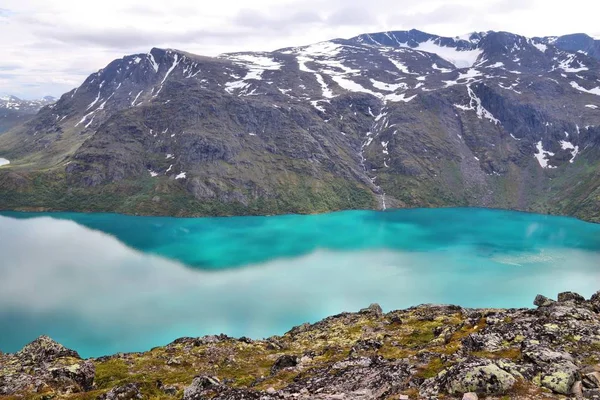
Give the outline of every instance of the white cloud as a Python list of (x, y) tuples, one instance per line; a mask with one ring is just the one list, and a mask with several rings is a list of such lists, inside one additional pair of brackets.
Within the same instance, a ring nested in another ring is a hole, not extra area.
[(100, 5), (91, 6), (88, 2), (72, 0), (3, 0), (0, 10), (0, 50), (3, 56), (0, 62), (0, 92), (8, 92), (27, 97), (37, 97), (47, 94), (58, 95), (78, 85), (86, 76), (125, 54), (148, 51), (152, 47), (173, 47), (204, 55), (214, 55), (224, 52), (246, 50), (269, 50), (339, 37), (349, 37), (366, 32), (415, 28), (443, 35), (453, 36), (476, 30), (503, 30), (528, 35), (556, 35), (583, 31), (593, 35), (598, 33), (595, 19), (600, 5), (586, 0), (574, 0), (568, 3), (538, 0), (424, 0), (417, 2), (406, 0), (272, 0), (200, 2), (188, 0), (171, 0), (167, 2), (148, 0), (106, 0)]

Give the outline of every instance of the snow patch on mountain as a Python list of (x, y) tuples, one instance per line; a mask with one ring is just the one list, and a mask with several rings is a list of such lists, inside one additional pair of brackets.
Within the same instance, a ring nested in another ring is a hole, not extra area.
[(533, 46), (541, 52), (544, 53), (547, 51), (548, 47), (546, 44), (533, 40), (532, 39), (531, 43)]
[(433, 40), (428, 40), (428, 41), (421, 43), (416, 47), (411, 47), (405, 43), (401, 46), (412, 48), (421, 51), (435, 54), (452, 64), (458, 68), (469, 68), (473, 66), (483, 52), (483, 49), (460, 50), (454, 47), (448, 47), (439, 45)]
[(572, 157), (569, 162), (573, 163), (575, 159), (579, 152), (579, 147), (574, 145), (570, 142), (566, 141), (560, 141), (561, 147), (564, 150), (570, 150), (571, 152)]
[(554, 156), (555, 154), (549, 151), (544, 150), (542, 141), (540, 140), (536, 145), (536, 152), (534, 155), (538, 162), (542, 168), (557, 168), (554, 166), (552, 166), (548, 164), (549, 160), (548, 161), (548, 156)]
[(327, 84), (324, 79), (322, 75), (318, 73), (315, 73), (316, 78), (322, 89), (322, 91), (323, 97), (328, 98), (333, 98), (334, 96), (332, 91)]
[[(563, 70), (568, 73), (576, 73), (589, 70), (590, 69), (580, 61), (576, 60), (577, 54), (569, 54), (564, 60), (560, 61), (557, 68)], [(578, 67), (573, 67), (574, 63), (578, 65)]]
[(581, 86), (576, 82), (575, 81), (571, 81), (570, 83), (572, 87), (582, 92), (583, 92), (600, 96), (600, 87), (596, 87), (591, 89), (587, 89)]
[(386, 91), (395, 92), (400, 89), (404, 89), (404, 90), (408, 89), (408, 85), (407, 84), (403, 82), (395, 84), (385, 83), (371, 78), (370, 80), (374, 87), (380, 90)]
[(232, 95), (237, 89), (247, 89), (250, 83), (247, 81), (254, 80), (261, 80), (264, 72), (270, 70), (272, 71), (281, 69), (282, 64), (267, 56), (251, 54), (228, 54), (220, 56), (229, 59), (235, 63), (246, 67), (248, 71), (244, 77), (240, 80), (225, 83), (225, 90)]
[(152, 53), (148, 53), (148, 58), (155, 72), (158, 72), (159, 68), (159, 66), (157, 62), (156, 62)]
[(405, 64), (390, 57), (388, 57), (389, 61), (401, 72), (405, 74), (412, 74), (408, 68)]
[(496, 125), (500, 124), (500, 121), (490, 112), (484, 107), (483, 107), (481, 99), (476, 95), (471, 87), (471, 85), (467, 85), (467, 90), (470, 100), (469, 105), (466, 106), (458, 104), (454, 104), (455, 107), (460, 109), (464, 111), (475, 111), (479, 119), (487, 119)]

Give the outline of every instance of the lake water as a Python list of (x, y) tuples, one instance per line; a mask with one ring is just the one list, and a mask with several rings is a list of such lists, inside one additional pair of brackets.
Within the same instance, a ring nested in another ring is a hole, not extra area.
[(258, 338), (285, 333), (293, 326), (344, 311), (355, 311), (377, 301), (387, 311), (425, 303), (450, 303), (470, 307), (530, 307), (537, 292), (552, 296), (561, 291), (572, 290), (588, 296), (600, 289), (600, 226), (568, 218), (481, 209), (418, 209), (380, 212), (353, 211), (307, 216), (200, 218), (139, 217), (105, 214), (0, 212), (0, 351), (14, 351), (43, 333), (89, 357), (124, 351), (143, 351), (181, 337), (223, 333)]

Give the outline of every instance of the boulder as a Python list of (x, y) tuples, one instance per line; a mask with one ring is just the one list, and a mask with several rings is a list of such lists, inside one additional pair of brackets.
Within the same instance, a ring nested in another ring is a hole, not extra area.
[(524, 343), (522, 350), (523, 356), (528, 360), (542, 367), (544, 367), (556, 363), (569, 362), (573, 363), (573, 357), (568, 353), (551, 349), (542, 345)]
[(591, 304), (593, 309), (596, 313), (600, 313), (600, 291), (598, 291), (593, 295), (591, 296), (590, 301)]
[(474, 392), (489, 395), (496, 395), (505, 393), (514, 387), (516, 380), (515, 376), (503, 369), (496, 363), (482, 359), (471, 359), (459, 363), (453, 366), (449, 369), (440, 373), (436, 379), (440, 380), (440, 387), (444, 387), (449, 394), (454, 395)]
[(567, 395), (571, 394), (572, 387), (579, 377), (578, 368), (574, 363), (573, 357), (568, 353), (556, 350), (540, 345), (530, 345), (524, 344), (522, 351), (525, 360), (533, 362), (539, 372), (540, 384), (556, 393)]
[(87, 361), (83, 361), (79, 363), (63, 366), (58, 366), (48, 369), (52, 377), (52, 381), (60, 387), (67, 387), (75, 384), (77, 389), (76, 391), (88, 391), (94, 388), (95, 366), (90, 360)]
[(585, 298), (582, 296), (574, 292), (564, 292), (558, 294), (558, 302), (562, 302), (573, 301), (577, 303), (580, 303), (585, 302)]
[(569, 362), (553, 365), (549, 370), (542, 372), (541, 382), (541, 386), (549, 389), (558, 394), (569, 395), (572, 393), (572, 389), (579, 376), (577, 367), (573, 364)]
[(371, 313), (379, 317), (383, 315), (383, 311), (379, 304), (375, 303), (373, 303), (368, 307), (360, 310), (359, 312), (362, 313)]
[(551, 305), (555, 303), (555, 301), (547, 297), (540, 294), (538, 294), (534, 300), (534, 305), (538, 307), (546, 307)]
[(97, 398), (99, 400), (127, 400), (142, 399), (143, 397), (140, 391), (139, 384), (135, 383), (131, 383), (129, 384), (115, 387), (108, 392), (102, 395)]
[(584, 375), (582, 379), (584, 387), (590, 389), (595, 389), (600, 388), (600, 372), (592, 372)]
[(478, 400), (478, 395), (476, 393), (470, 392), (464, 394), (462, 400)]
[(298, 357), (290, 355), (284, 355), (280, 357), (279, 357), (274, 364), (271, 369), (271, 373), (274, 374), (281, 370), (294, 367), (298, 365)]
[(221, 384), (218, 378), (214, 377), (204, 376), (200, 376), (195, 378), (188, 388), (187, 386), (184, 390), (183, 400), (205, 400), (206, 398), (205, 393), (210, 390), (220, 388)]

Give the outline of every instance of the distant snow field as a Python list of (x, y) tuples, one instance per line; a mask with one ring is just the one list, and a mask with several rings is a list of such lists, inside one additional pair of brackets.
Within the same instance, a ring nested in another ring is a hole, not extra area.
[(10, 164), (10, 161), (4, 158), (0, 158), (0, 167), (2, 167), (2, 166)]

